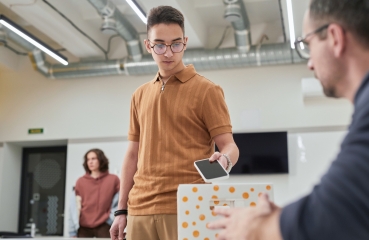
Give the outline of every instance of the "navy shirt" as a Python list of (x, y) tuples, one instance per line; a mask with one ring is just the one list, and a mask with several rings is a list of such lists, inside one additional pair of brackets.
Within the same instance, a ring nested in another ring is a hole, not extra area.
[(283, 240), (369, 240), (369, 73), (365, 78), (356, 94), (354, 102), (355, 109), (349, 131), (341, 145), (341, 149), (336, 159), (330, 167), (327, 173), (323, 176), (319, 185), (315, 186), (311, 194), (283, 208), (280, 219), (280, 224)]

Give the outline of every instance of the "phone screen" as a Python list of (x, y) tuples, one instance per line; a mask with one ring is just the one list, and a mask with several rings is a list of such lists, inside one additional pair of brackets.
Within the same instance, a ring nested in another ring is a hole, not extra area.
[(197, 167), (201, 172), (206, 179), (212, 179), (217, 178), (224, 177), (228, 175), (227, 173), (220, 164), (217, 160), (213, 162), (211, 162), (207, 159), (203, 160), (197, 161), (195, 163)]

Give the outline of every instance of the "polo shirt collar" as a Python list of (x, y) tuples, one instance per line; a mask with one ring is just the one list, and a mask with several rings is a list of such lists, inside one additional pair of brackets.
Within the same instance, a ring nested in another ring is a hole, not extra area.
[[(193, 65), (191, 64), (189, 64), (181, 71), (173, 75), (177, 78), (175, 79), (177, 79), (183, 83), (187, 82), (189, 80), (195, 76), (197, 74), (195, 69)], [(160, 76), (158, 71), (157, 73), (154, 79), (153, 78), (153, 83), (157, 82), (155, 81), (160, 81)]]

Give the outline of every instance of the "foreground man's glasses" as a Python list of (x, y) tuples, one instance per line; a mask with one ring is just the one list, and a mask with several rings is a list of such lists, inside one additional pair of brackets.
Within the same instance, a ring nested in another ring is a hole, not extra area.
[(309, 60), (310, 56), (310, 52), (308, 44), (306, 41), (307, 38), (324, 30), (331, 24), (329, 23), (327, 24), (322, 26), (318, 28), (312, 32), (308, 34), (303, 38), (301, 37), (297, 38), (297, 39), (294, 44), (295, 44), (295, 48), (299, 56), (303, 59)]
[[(171, 51), (174, 53), (178, 53), (183, 51), (184, 47), (186, 44), (182, 42), (175, 42), (169, 45), (160, 43), (161, 44), (155, 44), (152, 46), (150, 46), (154, 51), (156, 54), (160, 55), (164, 54), (167, 50), (167, 47), (170, 46)], [(151, 43), (151, 42), (149, 39), (148, 41)]]

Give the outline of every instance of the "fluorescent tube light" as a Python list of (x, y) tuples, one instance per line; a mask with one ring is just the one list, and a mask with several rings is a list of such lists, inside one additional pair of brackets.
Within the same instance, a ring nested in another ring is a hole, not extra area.
[(22, 28), (4, 16), (0, 14), (0, 24), (1, 24), (9, 29), (30, 43), (44, 52), (58, 61), (64, 65), (68, 65), (68, 63), (67, 58), (53, 50), (53, 49)]
[(290, 38), (291, 48), (293, 49), (295, 48), (294, 44), (295, 40), (295, 35), (294, 24), (293, 15), (292, 2), (291, 0), (287, 0), (287, 8), (288, 18), (289, 26)]
[(146, 15), (145, 13), (137, 3), (135, 0), (126, 0), (126, 1), (131, 7), (139, 17), (145, 24), (147, 24), (147, 20)]

